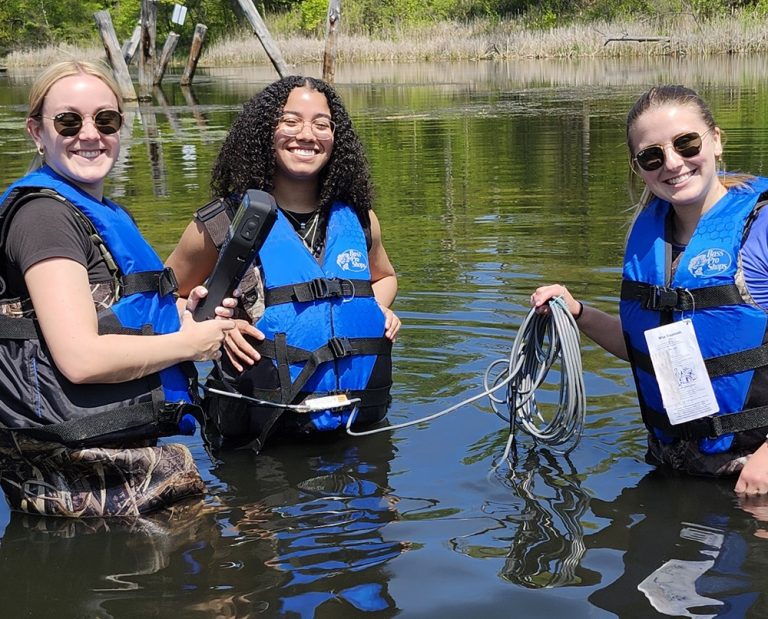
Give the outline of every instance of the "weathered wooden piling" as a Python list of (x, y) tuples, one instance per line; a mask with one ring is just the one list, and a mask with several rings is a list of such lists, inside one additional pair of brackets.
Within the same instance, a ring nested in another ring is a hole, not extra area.
[(103, 10), (94, 13), (94, 18), (105, 49), (106, 56), (112, 68), (114, 76), (120, 88), (122, 97), (126, 100), (136, 100), (137, 96), (122, 52), (108, 11)]
[(332, 84), (335, 77), (335, 60), (336, 44), (338, 36), (338, 29), (341, 18), (341, 0), (329, 0), (326, 23), (326, 36), (323, 60), (323, 70), (322, 74), (325, 81)]
[(156, 40), (157, 4), (156, 0), (141, 0), (141, 36), (138, 68), (139, 86), (139, 99), (151, 99), (155, 73), (155, 48)]
[(252, 0), (237, 0), (240, 6), (271, 61), (281, 78), (289, 75), (289, 67), (283, 58), (281, 53), (271, 36), (266, 25), (253, 4)]
[(189, 55), (187, 64), (180, 81), (180, 85), (189, 85), (192, 81), (201, 52), (204, 39), (208, 28), (203, 24), (197, 23), (195, 29)]
[(179, 40), (180, 35), (172, 31), (171, 30), (166, 40), (156, 67), (154, 78), (154, 84), (157, 85), (161, 83), (168, 64), (174, 52)]
[(130, 38), (125, 41), (121, 49), (122, 54), (125, 61), (126, 65), (130, 65), (139, 46), (141, 34), (141, 26), (139, 22), (135, 28)]

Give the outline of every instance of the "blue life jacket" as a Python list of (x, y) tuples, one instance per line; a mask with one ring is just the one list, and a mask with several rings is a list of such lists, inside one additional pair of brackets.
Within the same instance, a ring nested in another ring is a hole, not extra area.
[[(254, 345), (263, 358), (250, 372), (228, 378), (227, 382), (241, 393), (260, 399), (282, 403), (298, 403), (310, 395), (324, 395), (342, 393), (361, 398), (359, 419), (363, 424), (378, 421), (386, 414), (391, 384), (391, 342), (384, 337), (385, 317), (373, 295), (365, 235), (355, 211), (347, 205), (335, 202), (328, 215), (325, 247), (321, 263), (309, 251), (281, 211), (259, 253), (264, 287), (265, 311), (255, 326), (265, 334), (265, 340)], [(225, 404), (214, 416), (223, 436), (235, 437), (241, 433), (261, 436), (261, 444), (278, 417), (284, 416), (280, 423), (299, 433), (334, 430), (346, 423), (349, 411), (323, 411), (301, 414), (276, 408), (249, 406), (248, 429), (233, 419), (243, 415)], [(377, 362), (386, 365), (382, 384), (371, 385), (370, 380)], [(270, 364), (270, 371), (265, 371), (264, 364)]]
[[(116, 384), (71, 384), (56, 368), (34, 320), (3, 316), (0, 321), (0, 360), (7, 374), (0, 382), (0, 426), (13, 429), (28, 428), (28, 434), (48, 440), (57, 440), (70, 444), (102, 444), (105, 436), (111, 441), (178, 433), (182, 412), (193, 400), (192, 383), (194, 372), (192, 364), (177, 364), (145, 378)], [(46, 165), (12, 184), (0, 198), (0, 247), (4, 248), (9, 224), (14, 214), (26, 201), (40, 196), (58, 199), (64, 208), (72, 208), (100, 248), (115, 279), (118, 300), (109, 307), (98, 312), (99, 332), (150, 335), (173, 333), (179, 329), (180, 323), (174, 294), (176, 287), (175, 279), (143, 237), (129, 214), (117, 204), (106, 199), (99, 201), (68, 182)], [(189, 431), (193, 419), (185, 418), (181, 431)], [(27, 371), (10, 369), (21, 362)]]
[[(763, 191), (768, 190), (768, 179), (756, 178), (747, 189), (732, 188), (700, 220), (693, 236), (681, 256), (675, 274), (671, 276), (671, 249), (669, 228), (672, 213), (670, 204), (655, 197), (636, 219), (629, 236), (625, 256), (620, 308), (621, 321), (636, 383), (641, 411), (646, 425), (661, 441), (670, 442), (676, 438), (697, 439), (702, 453), (720, 453), (731, 449), (735, 432), (768, 426), (768, 401), (765, 397), (766, 374), (762, 369), (768, 362), (766, 331), (768, 316), (765, 310), (746, 300), (736, 283), (744, 287), (740, 264), (740, 251)], [(719, 407), (716, 415), (676, 425), (670, 425), (653, 371), (644, 334), (647, 330), (685, 318), (691, 319)]]

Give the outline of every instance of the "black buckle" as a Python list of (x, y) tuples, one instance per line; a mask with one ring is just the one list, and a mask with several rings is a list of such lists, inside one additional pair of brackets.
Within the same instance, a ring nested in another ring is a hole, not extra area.
[(348, 356), (352, 354), (352, 347), (348, 337), (334, 337), (328, 341), (328, 346), (333, 355), (336, 359)]
[(164, 401), (159, 408), (158, 413), (158, 421), (161, 429), (168, 429), (175, 432), (186, 408), (187, 403), (182, 401), (178, 402), (170, 402)]
[(680, 296), (679, 294), (680, 290), (661, 286), (650, 286), (643, 300), (643, 305), (644, 309), (659, 311), (666, 311), (678, 309)]
[(305, 295), (301, 295), (297, 294), (297, 301), (304, 302), (327, 298), (329, 294), (328, 280), (324, 278), (317, 278), (306, 283), (306, 287), (309, 292), (309, 298)]
[(178, 283), (172, 268), (166, 266), (160, 274), (158, 280), (158, 286), (159, 294), (164, 297), (168, 294), (174, 294), (178, 289)]

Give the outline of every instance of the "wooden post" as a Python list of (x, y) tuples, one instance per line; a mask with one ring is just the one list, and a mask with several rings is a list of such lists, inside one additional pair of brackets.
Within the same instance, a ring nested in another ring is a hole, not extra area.
[(171, 30), (166, 40), (157, 65), (154, 78), (154, 84), (157, 85), (161, 83), (168, 64), (176, 48), (180, 35), (172, 31)]
[(103, 10), (94, 13), (94, 18), (103, 43), (108, 61), (112, 68), (114, 76), (121, 90), (122, 97), (127, 100), (136, 100), (137, 96), (126, 64), (120, 49), (117, 37), (108, 11)]
[(198, 23), (196, 25), (190, 50), (190, 53), (186, 67), (180, 81), (180, 85), (185, 86), (191, 84), (201, 52), (203, 43), (207, 30), (207, 26)]
[(156, 0), (142, 0), (141, 5), (141, 34), (139, 60), (139, 99), (151, 100), (154, 78), (155, 51), (156, 35), (157, 5)]
[(274, 42), (264, 22), (253, 4), (252, 0), (237, 0), (244, 13), (274, 66), (281, 78), (289, 75), (289, 68), (276, 44)]
[(141, 26), (139, 22), (135, 28), (130, 38), (126, 40), (121, 49), (126, 65), (130, 65), (134, 57), (140, 41), (141, 31)]
[(334, 83), (335, 71), (334, 65), (335, 59), (335, 54), (339, 23), (341, 18), (341, 0), (329, 0), (326, 25), (326, 38), (323, 62), (323, 79), (330, 84)]

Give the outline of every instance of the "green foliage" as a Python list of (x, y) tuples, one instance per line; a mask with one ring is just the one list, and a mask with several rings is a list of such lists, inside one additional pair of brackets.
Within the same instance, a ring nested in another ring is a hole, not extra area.
[[(521, 17), (528, 27), (546, 29), (576, 20), (609, 20), (642, 16), (651, 19), (680, 14), (689, 14), (703, 20), (729, 14), (734, 9), (745, 9), (757, 18), (768, 15), (768, 0), (342, 0), (342, 24), (347, 32), (388, 36), (402, 27), (417, 26), (443, 20), (466, 20), (478, 17), (500, 20), (512, 16)], [(0, 53), (62, 42), (77, 44), (98, 43), (98, 35), (92, 14), (99, 10), (109, 10), (119, 40), (124, 41), (131, 35), (139, 19), (141, 0), (0, 0)], [(188, 48), (196, 23), (207, 25), (207, 40), (212, 41), (232, 35), (235, 31), (249, 28), (236, 0), (157, 0), (157, 40), (160, 47), (171, 29), (181, 35), (179, 50)], [(255, 0), (255, 6), (273, 31), (285, 34), (300, 33), (322, 35), (329, 0)], [(185, 4), (188, 10), (186, 22), (182, 27), (169, 22), (175, 1)]]
[(321, 32), (324, 28), (327, 15), (328, 5), (327, 0), (302, 0), (299, 6), (300, 20), (300, 27), (303, 32), (308, 33), (312, 33)]

